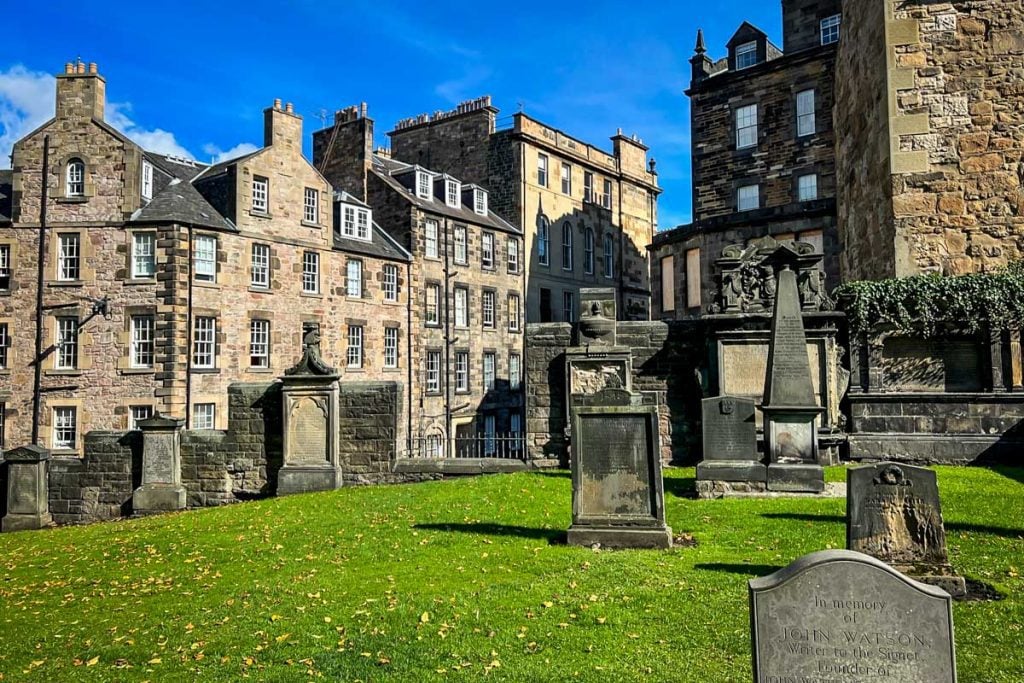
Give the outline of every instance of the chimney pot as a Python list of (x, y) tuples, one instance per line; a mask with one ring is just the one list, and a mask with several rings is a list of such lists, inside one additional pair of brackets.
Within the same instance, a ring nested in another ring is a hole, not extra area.
[(293, 105), (291, 102), (287, 102), (285, 106), (285, 111), (288, 113), (293, 113)]
[(76, 66), (76, 70), (77, 74), (85, 74), (85, 70), (86, 66), (84, 62), (78, 61)]
[(66, 74), (70, 74), (74, 72), (74, 67), (73, 63), (69, 62), (68, 61), (65, 65), (65, 72)]
[(89, 69), (88, 69), (90, 74), (97, 74), (98, 72), (97, 64), (95, 62), (91, 62), (90, 64), (89, 62)]
[(279, 110), (281, 107), (281, 99), (279, 98), (275, 98), (274, 100), (273, 107), (275, 110)]

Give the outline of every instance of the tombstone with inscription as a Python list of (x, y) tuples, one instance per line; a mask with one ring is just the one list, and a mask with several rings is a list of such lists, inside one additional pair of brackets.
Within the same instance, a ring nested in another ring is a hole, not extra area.
[(592, 395), (609, 386), (623, 387), (628, 390), (631, 386), (631, 356), (629, 348), (616, 346), (616, 321), (617, 311), (615, 290), (610, 288), (582, 288), (580, 292), (579, 322), (576, 327), (576, 345), (566, 350), (566, 410), (570, 411), (573, 395)]
[(757, 452), (755, 415), (755, 401), (746, 398), (726, 396), (703, 399), (702, 408), (703, 459), (698, 465), (696, 476), (700, 492), (702, 482), (747, 482), (763, 484), (766, 480), (766, 469)]
[(337, 372), (323, 361), (321, 356), (319, 331), (314, 329), (305, 334), (303, 357), (297, 365), (287, 370), (282, 378), (284, 445), (284, 462), (278, 476), (277, 495), (305, 492), (331, 490), (340, 487), (342, 483), (338, 443), (339, 388)]
[(819, 464), (817, 420), (823, 410), (816, 401), (801, 309), (796, 269), (801, 256), (783, 244), (765, 261), (774, 268), (778, 279), (775, 296), (763, 406), (766, 451), (769, 457), (767, 479), (769, 491), (822, 492), (825, 488), (823, 467)]
[(949, 563), (935, 472), (925, 468), (887, 462), (850, 469), (847, 474), (847, 548), (872, 556), (926, 583), (939, 586), (955, 597), (966, 596), (966, 580), (955, 573)]
[(48, 476), (50, 453), (48, 449), (34, 445), (12, 449), (4, 454), (7, 470), (7, 508), (5, 516), (0, 521), (0, 529), (4, 532), (37, 529), (50, 525), (53, 521), (48, 507)]
[(142, 478), (141, 486), (133, 492), (132, 505), (134, 514), (140, 515), (185, 509), (186, 505), (186, 490), (182, 484), (181, 470), (180, 433), (184, 420), (164, 417), (158, 414), (137, 423), (143, 434)]
[(842, 681), (846, 683), (889, 681), (896, 683), (955, 683), (956, 677), (951, 596), (940, 588), (914, 581), (873, 557), (848, 550), (830, 550), (808, 554), (773, 574), (749, 581), (749, 594), (754, 680), (758, 683), (788, 683), (792, 681)]
[(569, 545), (591, 546), (595, 544), (613, 548), (669, 548), (672, 543), (671, 531), (665, 524), (664, 495), (659, 446), (657, 406), (653, 396), (633, 394), (623, 388), (605, 388), (593, 395), (577, 395), (573, 397), (572, 420), (572, 468), (573, 521), (568, 533)]

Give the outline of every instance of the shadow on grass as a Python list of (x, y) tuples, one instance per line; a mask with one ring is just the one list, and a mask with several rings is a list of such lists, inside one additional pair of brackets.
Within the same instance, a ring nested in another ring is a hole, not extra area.
[(560, 530), (490, 523), (427, 523), (416, 525), (412, 528), (424, 530), (465, 533), (493, 536), (511, 536), (530, 539), (545, 540), (552, 545), (564, 545), (566, 541), (566, 531)]
[(781, 513), (762, 513), (761, 516), (770, 519), (780, 519), (801, 521), (831, 523), (845, 523), (845, 516), (840, 515), (820, 514), (779, 512)]
[[(1024, 539), (1024, 529), (1017, 529), (969, 523), (947, 522), (944, 525), (946, 532), (978, 533), (992, 535), (1010, 539)], [(845, 517), (840, 515), (797, 513), (762, 513), (762, 517), (766, 518), (828, 523), (845, 523)]]
[(1024, 485), (1024, 468), (1019, 467), (1001, 466), (991, 466), (990, 469), (994, 472)]
[(697, 498), (696, 481), (694, 477), (680, 478), (672, 477), (670, 478), (664, 478), (664, 487), (665, 493), (681, 498)]
[(534, 474), (547, 477), (556, 478), (563, 478), (567, 479), (571, 478), (571, 472), (567, 470), (537, 470)]
[(715, 571), (735, 574), (755, 576), (764, 576), (772, 573), (782, 568), (779, 566), (736, 563), (705, 563), (701, 564), (695, 564), (694, 568), (698, 570)]

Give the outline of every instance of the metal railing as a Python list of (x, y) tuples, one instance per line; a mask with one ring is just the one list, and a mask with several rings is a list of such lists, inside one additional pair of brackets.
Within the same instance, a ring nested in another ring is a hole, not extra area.
[(478, 433), (470, 435), (460, 435), (448, 440), (441, 435), (413, 438), (412, 443), (412, 450), (406, 453), (404, 457), (430, 459), (469, 458), (526, 459), (526, 434), (521, 433)]

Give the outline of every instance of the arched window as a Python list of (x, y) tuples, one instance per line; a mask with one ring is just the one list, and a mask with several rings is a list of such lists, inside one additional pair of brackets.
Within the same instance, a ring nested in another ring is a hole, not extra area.
[(81, 159), (73, 158), (67, 162), (66, 177), (66, 196), (84, 196), (84, 187), (85, 165)]
[(612, 240), (612, 236), (609, 234), (604, 236), (604, 270), (606, 278), (614, 278), (614, 246)]
[(573, 270), (572, 235), (572, 228), (571, 223), (567, 222), (563, 224), (562, 233), (562, 268), (565, 270)]
[(593, 274), (595, 262), (594, 261), (594, 232), (592, 228), (588, 227), (585, 232), (585, 255), (584, 264), (585, 274)]
[(538, 220), (537, 247), (539, 264), (545, 266), (549, 265), (549, 252), (550, 246), (549, 223), (548, 219), (544, 216), (540, 216)]

